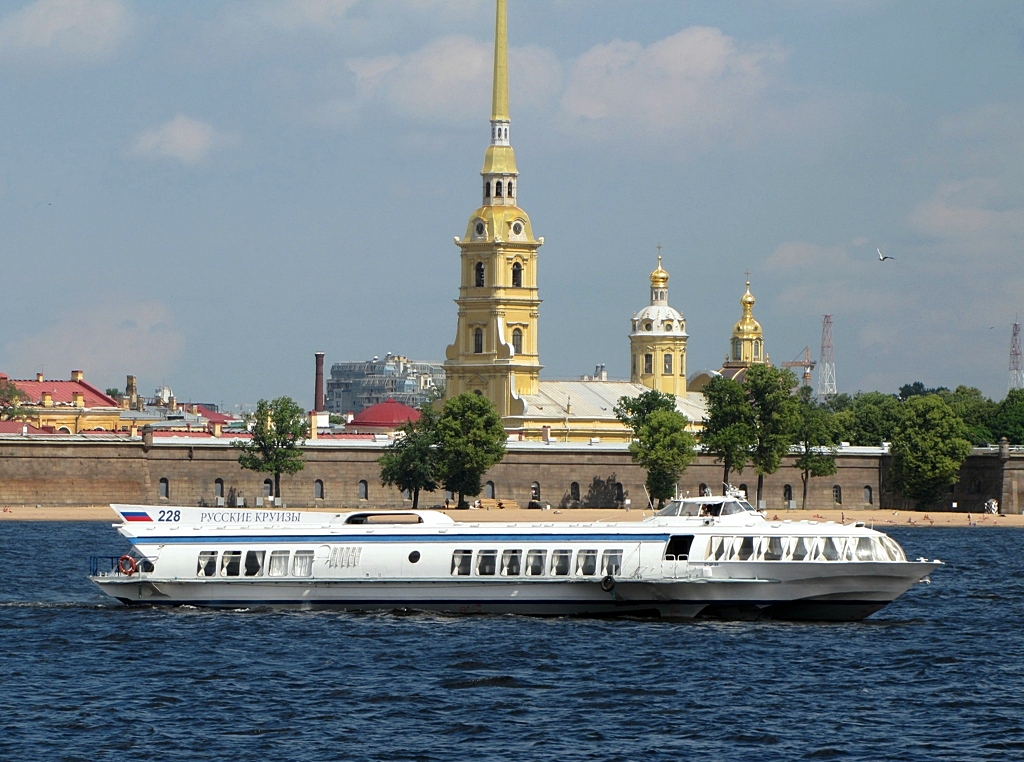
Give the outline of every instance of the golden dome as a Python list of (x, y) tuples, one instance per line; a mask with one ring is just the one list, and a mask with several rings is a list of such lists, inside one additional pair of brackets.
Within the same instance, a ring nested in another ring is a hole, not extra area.
[(661, 266), (662, 257), (658, 255), (658, 267), (651, 273), (650, 278), (652, 287), (659, 288), (666, 288), (669, 280), (669, 274)]
[(734, 326), (733, 337), (740, 337), (755, 336), (760, 337), (762, 334), (762, 329), (759, 323), (753, 318), (752, 309), (755, 302), (755, 298), (750, 291), (750, 283), (748, 279), (746, 283), (746, 293), (741, 297), (742, 317)]

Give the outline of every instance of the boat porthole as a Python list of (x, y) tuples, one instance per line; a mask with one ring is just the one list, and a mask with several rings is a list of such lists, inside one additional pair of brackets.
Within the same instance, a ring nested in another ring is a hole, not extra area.
[(419, 551), (413, 550), (409, 555), (409, 559), (410, 563), (417, 563), (421, 556)]

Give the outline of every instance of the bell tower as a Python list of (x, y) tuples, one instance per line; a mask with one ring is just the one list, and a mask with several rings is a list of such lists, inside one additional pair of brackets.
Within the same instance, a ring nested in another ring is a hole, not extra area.
[(760, 324), (753, 316), (752, 312), (755, 299), (750, 290), (749, 272), (747, 272), (746, 291), (740, 300), (742, 311), (741, 319), (734, 326), (729, 353), (722, 368), (745, 368), (755, 364), (770, 364), (769, 359), (764, 350), (764, 343), (763, 332)]
[(538, 316), (537, 253), (544, 239), (534, 237), (529, 217), (517, 206), (519, 176), (510, 139), (510, 120), (508, 102), (507, 29), (506, 0), (497, 0), (490, 137), (482, 169), (482, 204), (470, 217), (464, 238), (454, 238), (461, 255), (461, 282), (458, 299), (458, 321), (455, 342), (446, 348), (446, 396), (451, 397), (467, 391), (478, 392), (493, 401), (501, 417), (522, 413), (524, 408), (518, 397), (539, 392)]
[(686, 366), (686, 344), (688, 337), (683, 315), (668, 304), (668, 289), (669, 273), (662, 268), (662, 259), (659, 253), (657, 267), (651, 274), (650, 304), (639, 312), (634, 314), (630, 336), (631, 354), (631, 381), (661, 392), (674, 395), (681, 399), (686, 397), (687, 391)]

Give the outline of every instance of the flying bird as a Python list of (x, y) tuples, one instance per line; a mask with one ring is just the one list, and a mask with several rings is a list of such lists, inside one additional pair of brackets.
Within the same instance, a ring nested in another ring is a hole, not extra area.
[(879, 257), (879, 261), (883, 261), (892, 259), (894, 261), (894, 257), (887, 255), (883, 255), (879, 248), (875, 248), (878, 253)]

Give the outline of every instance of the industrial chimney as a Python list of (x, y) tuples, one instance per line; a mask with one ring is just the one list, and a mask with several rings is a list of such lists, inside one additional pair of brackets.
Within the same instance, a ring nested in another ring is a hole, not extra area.
[(315, 352), (315, 376), (314, 409), (315, 412), (322, 412), (325, 410), (324, 391), (324, 352)]

